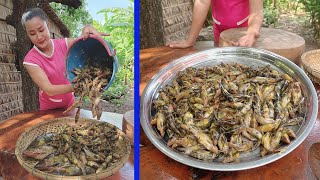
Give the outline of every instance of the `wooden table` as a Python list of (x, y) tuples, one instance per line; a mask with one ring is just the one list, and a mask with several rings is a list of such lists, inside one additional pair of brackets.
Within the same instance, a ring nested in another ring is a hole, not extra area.
[[(71, 112), (68, 114), (64, 115), (62, 110), (53, 110), (49, 111), (41, 111), (25, 113), (17, 115), (11, 118), (0, 123), (0, 176), (7, 180), (39, 180), (40, 178), (34, 176), (23, 168), (19, 163), (14, 153), (15, 149), (16, 142), (19, 137), (26, 129), (35, 125), (42, 122), (47, 121), (51, 119), (66, 116), (70, 116), (74, 117), (75, 111)], [(106, 179), (133, 179), (134, 173), (134, 152), (132, 148), (130, 157), (127, 163), (116, 173), (112, 176)], [(122, 116), (124, 115), (113, 113), (108, 113), (104, 112), (100, 120), (108, 122), (122, 129)], [(88, 118), (92, 118), (91, 111), (85, 110), (81, 110), (81, 114), (80, 117)]]
[[(308, 137), (304, 140), (302, 144), (293, 151), (284, 157), (272, 163), (257, 168), (240, 171), (224, 172), (200, 170), (180, 163), (168, 157), (157, 149), (149, 140), (144, 133), (142, 127), (140, 133), (140, 142), (142, 145), (140, 148), (140, 175), (141, 179), (160, 179), (203, 179), (241, 179), (245, 180), (249, 179), (253, 179), (257, 180), (262, 179), (268, 179), (272, 180), (279, 179), (294, 179), (298, 180), (309, 179), (316, 179), (309, 165), (308, 158), (308, 151), (312, 144), (320, 141), (320, 127), (319, 110), (318, 113), (318, 117), (314, 126)], [(195, 48), (181, 49), (172, 49), (165, 47), (160, 47), (156, 48), (146, 49), (140, 51), (140, 74), (141, 78), (140, 89), (140, 95), (142, 95), (143, 90), (154, 74), (155, 74), (168, 63), (176, 59), (197, 51)], [(316, 86), (316, 90), (320, 90), (320, 86)], [(320, 151), (319, 154), (319, 160), (317, 161), (320, 165)]]

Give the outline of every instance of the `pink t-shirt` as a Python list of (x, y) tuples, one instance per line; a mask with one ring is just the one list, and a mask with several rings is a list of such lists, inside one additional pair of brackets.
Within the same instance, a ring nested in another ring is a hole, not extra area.
[[(69, 80), (66, 77), (66, 63), (65, 61), (67, 53), (67, 39), (52, 39), (50, 40), (53, 44), (53, 53), (49, 56), (42, 52), (35, 46), (31, 49), (25, 57), (23, 64), (35, 66), (42, 68), (52, 85), (59, 85), (70, 84)], [(73, 104), (74, 100), (74, 96), (72, 92), (69, 93), (52, 96), (47, 95), (45, 92), (40, 89), (39, 92), (40, 110), (45, 110), (59, 108), (67, 108)]]
[(241, 27), (247, 27), (248, 25), (248, 19), (250, 12), (250, 7), (249, 0), (212, 0), (211, 2), (212, 10), (212, 14), (214, 22), (214, 38), (215, 42), (219, 42), (220, 33), (225, 30), (232, 28)]

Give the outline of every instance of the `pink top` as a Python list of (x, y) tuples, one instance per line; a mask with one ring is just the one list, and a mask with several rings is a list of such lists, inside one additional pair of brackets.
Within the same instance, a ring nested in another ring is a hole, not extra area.
[(241, 27), (247, 27), (248, 25), (248, 20), (250, 12), (250, 7), (249, 0), (212, 0), (211, 2), (212, 10), (212, 14), (214, 22), (214, 38), (216, 42), (219, 42), (220, 33), (225, 30), (232, 28)]
[[(67, 39), (52, 39), (50, 40), (53, 44), (53, 53), (49, 56), (42, 52), (35, 46), (31, 49), (25, 57), (23, 64), (37, 66), (43, 69), (52, 85), (64, 85), (70, 84), (69, 80), (65, 77), (66, 71), (66, 65), (65, 61), (67, 54)], [(44, 91), (40, 89), (39, 92), (40, 110), (45, 110), (59, 108), (67, 108), (72, 105), (74, 101), (74, 97), (72, 92), (69, 93), (52, 96), (47, 95)]]

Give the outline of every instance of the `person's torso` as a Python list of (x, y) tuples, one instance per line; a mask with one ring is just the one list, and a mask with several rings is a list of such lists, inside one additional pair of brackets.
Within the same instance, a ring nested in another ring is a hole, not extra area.
[[(30, 50), (26, 57), (24, 62), (25, 64), (36, 65), (40, 67), (44, 71), (48, 78), (48, 79), (52, 85), (63, 85), (70, 84), (69, 80), (66, 77), (66, 65), (65, 61), (67, 53), (67, 43), (65, 39), (53, 39), (53, 50), (51, 55), (46, 55), (35, 46)], [(47, 103), (52, 102), (58, 103), (60, 102), (64, 104), (68, 101), (73, 97), (72, 93), (69, 93), (52, 96), (48, 96), (45, 92), (40, 89), (39, 93), (40, 101), (47, 101)]]
[(67, 45), (61, 44), (66, 42), (62, 39), (54, 39), (53, 42), (53, 54), (49, 55), (49, 56), (44, 54), (38, 49), (34, 46), (32, 50), (37, 52), (38, 53), (34, 53), (36, 58), (38, 59), (38, 65), (41, 67), (48, 77), (49, 81), (54, 85), (63, 84), (67, 84), (70, 82), (66, 79), (65, 75), (66, 65), (65, 60), (67, 52), (66, 46)]
[(212, 15), (214, 19), (215, 24), (225, 26), (230, 28), (239, 26), (240, 25), (244, 23), (248, 18), (250, 11), (250, 9), (249, 0), (213, 0), (211, 1), (212, 11)]

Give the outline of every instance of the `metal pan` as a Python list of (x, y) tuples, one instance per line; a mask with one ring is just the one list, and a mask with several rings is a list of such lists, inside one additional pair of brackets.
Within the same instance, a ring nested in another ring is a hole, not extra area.
[[(217, 48), (199, 52), (191, 55), (185, 56), (174, 61), (169, 64), (155, 75), (145, 88), (141, 98), (140, 117), (141, 124), (145, 133), (151, 142), (163, 153), (175, 160), (184, 164), (197, 168), (209, 170), (228, 171), (243, 170), (258, 167), (275, 161), (285, 156), (299, 146), (303, 142), (310, 132), (316, 120), (318, 108), (318, 100), (314, 86), (304, 71), (291, 61), (285, 58), (268, 51), (258, 49), (242, 47), (227, 47), (225, 48)], [(306, 114), (305, 121), (300, 127), (295, 130), (297, 137), (291, 144), (287, 145), (281, 153), (272, 154), (261, 157), (258, 149), (255, 151), (248, 153), (242, 153), (240, 156), (240, 161), (238, 162), (224, 164), (218, 159), (210, 162), (197, 159), (184, 155), (177, 151), (170, 148), (150, 123), (152, 115), (152, 101), (157, 98), (159, 90), (167, 84), (170, 84), (172, 80), (176, 76), (177, 72), (181, 71), (189, 67), (200, 67), (216, 65), (222, 63), (239, 63), (251, 66), (262, 66), (269, 65), (273, 68), (281, 72), (284, 72), (302, 83), (303, 87), (302, 88), (304, 94)]]

